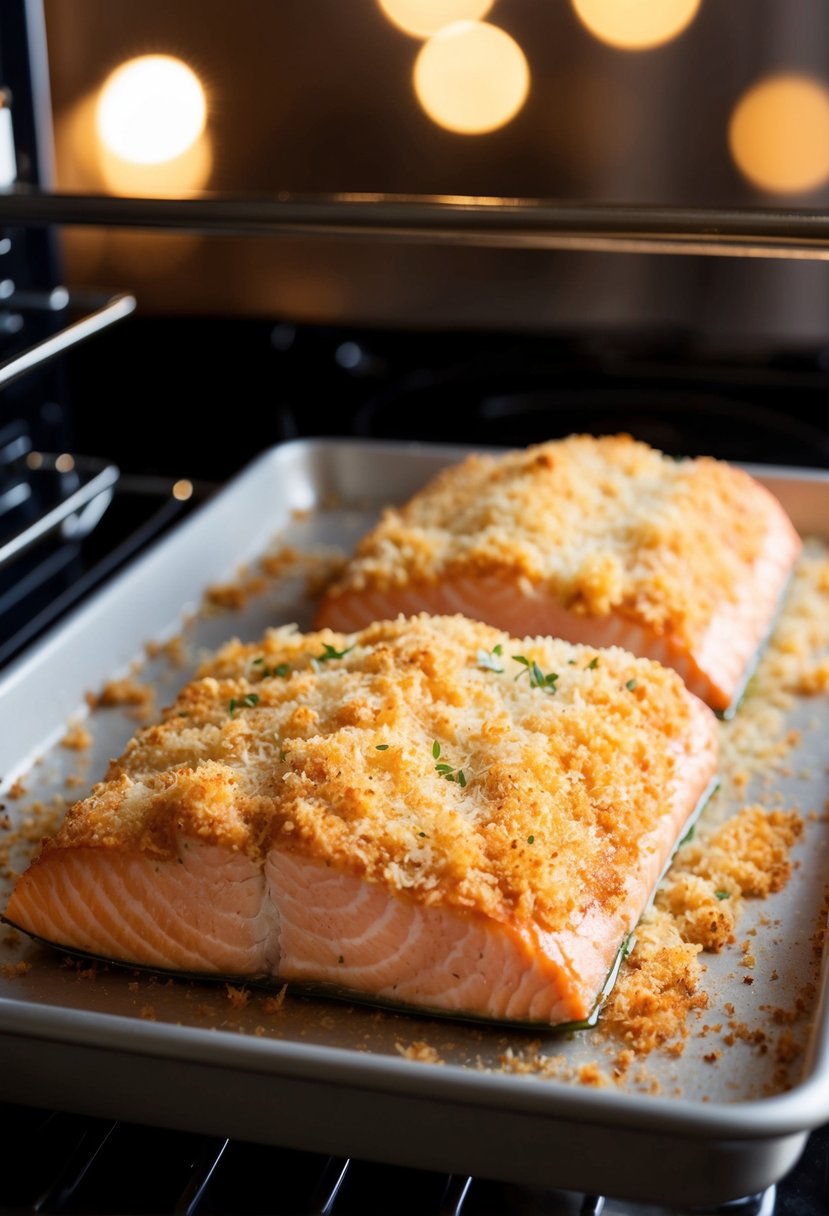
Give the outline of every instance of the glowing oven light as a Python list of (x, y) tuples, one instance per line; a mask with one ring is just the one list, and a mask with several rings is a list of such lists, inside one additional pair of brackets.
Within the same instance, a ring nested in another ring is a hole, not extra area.
[(206, 125), (206, 102), (203, 87), (194, 72), (181, 60), (165, 55), (147, 55), (130, 60), (118, 67), (105, 82), (99, 96), (96, 119), (99, 138), (109, 151), (126, 161), (138, 164), (160, 164), (180, 156), (196, 142)]
[(453, 132), (468, 135), (488, 133), (506, 125), (523, 106), (529, 89), (530, 73), (526, 59), (518, 43), (499, 27), (477, 21), (462, 21), (443, 28), (423, 45), (417, 57), (414, 70), (414, 88), (421, 106), (435, 123)]
[(478, 20), (485, 16), (492, 6), (493, 0), (378, 0), (380, 8), (390, 21), (405, 32), (418, 38), (427, 38), (446, 26), (460, 20)]
[(702, 0), (572, 0), (573, 9), (586, 28), (598, 39), (618, 49), (631, 51), (646, 50), (664, 44), (682, 33), (694, 18)]
[(729, 123), (728, 138), (732, 159), (745, 178), (759, 189), (780, 194), (809, 192), (829, 181), (829, 88), (821, 81), (798, 74), (778, 74), (759, 80), (743, 94), (734, 108)]

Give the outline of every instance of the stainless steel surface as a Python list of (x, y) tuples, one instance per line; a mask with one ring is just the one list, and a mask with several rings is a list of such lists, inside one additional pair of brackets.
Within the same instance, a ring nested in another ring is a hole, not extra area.
[[(101, 307), (19, 354), (0, 364), (0, 390), (25, 373), (84, 341), (132, 313), (136, 306), (135, 297), (122, 293), (112, 297)], [(10, 306), (14, 303), (12, 296), (8, 302)], [(47, 296), (47, 307), (52, 307)], [(68, 298), (62, 306), (68, 303)]]
[[(116, 466), (94, 458), (72, 457), (72, 469), (82, 481), (75, 490), (53, 507), (26, 524), (5, 543), (0, 543), (0, 568), (61, 526), (66, 537), (79, 537), (94, 526), (110, 502), (113, 489), (119, 478), (119, 471)], [(52, 454), (36, 453), (41, 466), (54, 468), (60, 457)]]
[(829, 259), (829, 213), (811, 209), (735, 208), (724, 210), (706, 208), (580, 204), (534, 199), (346, 194), (301, 198), (284, 194), (274, 199), (208, 196), (182, 199), (134, 198), (84, 194), (48, 194), (29, 189), (0, 191), (0, 225), (83, 225), (237, 235), (348, 237), (478, 247), (677, 254), (820, 261)]
[[(746, 1023), (812, 978), (819, 986), (806, 1050), (786, 1091), (774, 1078), (774, 1052), (762, 1055), (739, 1041), (713, 1066), (704, 1060), (712, 1041), (692, 1034), (679, 1058), (656, 1053), (615, 1086), (588, 1089), (569, 1080), (514, 1074), (502, 1065), (505, 1049), (528, 1050), (536, 1039), (546, 1053), (563, 1055), (574, 1076), (583, 1062), (608, 1068), (614, 1051), (588, 1034), (570, 1039), (393, 1014), (290, 996), (278, 1014), (267, 1014), (259, 990), (239, 1006), (220, 985), (161, 980), (119, 968), (67, 969), (55, 953), (25, 943), (9, 948), (5, 958), (32, 964), (23, 975), (5, 967), (0, 983), (0, 1057), (5, 1098), (328, 1153), (680, 1205), (709, 1204), (764, 1190), (795, 1164), (809, 1131), (829, 1118), (829, 1050), (824, 967), (819, 972), (810, 941), (822, 914), (829, 827), (816, 816), (790, 886), (741, 921), (740, 936), (756, 930), (754, 984), (745, 986), (733, 956), (710, 956), (706, 983), (714, 1022), (728, 1000)], [(6, 805), (17, 819), (36, 814), (32, 803), (66, 791), (67, 776), (89, 784), (136, 728), (127, 710), (98, 710), (87, 721), (95, 742), (89, 758), (56, 746), (71, 716), (84, 716), (84, 693), (129, 670), (147, 640), (172, 637), (198, 605), (204, 585), (225, 580), (276, 542), (309, 554), (322, 545), (350, 548), (383, 503), (403, 499), (461, 450), (410, 445), (304, 440), (267, 452), (230, 486), (12, 668), (0, 687), (0, 709), (10, 726), (0, 736), (0, 768), (9, 783), (21, 776), (28, 795)], [(289, 570), (237, 613), (200, 615), (185, 631), (189, 665), (176, 667), (160, 656), (146, 662), (141, 675), (169, 700), (201, 652), (233, 634), (254, 638), (269, 624), (311, 620), (302, 572)], [(821, 807), (829, 793), (824, 755), (826, 705), (809, 702), (791, 718), (809, 741), (790, 776), (774, 774), (774, 792), (784, 802)], [(829, 475), (760, 469), (804, 532), (827, 534)], [(421, 1041), (434, 1048), (444, 1064), (401, 1058), (400, 1049)], [(821, 730), (808, 726), (820, 714)]]

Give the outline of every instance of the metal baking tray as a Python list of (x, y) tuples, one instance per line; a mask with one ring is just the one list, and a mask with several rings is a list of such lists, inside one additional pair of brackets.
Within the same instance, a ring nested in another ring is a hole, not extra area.
[[(309, 1150), (685, 1207), (720, 1203), (768, 1187), (795, 1165), (810, 1130), (829, 1120), (829, 1014), (826, 1007), (826, 967), (812, 946), (825, 918), (827, 760), (824, 745), (829, 709), (823, 696), (796, 705), (789, 719), (805, 740), (787, 768), (776, 767), (763, 801), (814, 808), (786, 890), (747, 910), (738, 932), (752, 934), (757, 961), (749, 987), (732, 951), (707, 957), (710, 1006), (678, 1056), (656, 1051), (614, 1083), (598, 1088), (578, 1083), (578, 1069), (592, 1062), (608, 1067), (607, 1052), (588, 1031), (570, 1037), (416, 1017), (290, 995), (276, 1012), (259, 990), (161, 978), (119, 967), (70, 965), (58, 954), (0, 929), (0, 1098)], [(6, 813), (37, 836), (37, 802), (81, 796), (136, 728), (134, 709), (118, 707), (88, 713), (84, 695), (141, 663), (139, 678), (154, 687), (158, 706), (170, 701), (203, 650), (231, 637), (256, 638), (268, 624), (310, 624), (311, 609), (301, 560), (255, 591), (237, 611), (198, 612), (205, 586), (236, 578), (241, 565), (283, 545), (314, 556), (325, 545), (348, 551), (386, 503), (403, 500), (465, 449), (345, 440), (294, 441), (265, 452), (213, 499), (82, 607), (8, 671), (0, 684), (0, 768), (7, 793), (19, 778), (26, 793), (2, 798)], [(814, 994), (802, 1049), (785, 1082), (775, 1081), (775, 1053), (740, 1040), (711, 1062), (712, 1037), (699, 1024), (725, 1021), (728, 1001), (746, 1025), (812, 981)], [(753, 466), (750, 470), (773, 487), (803, 535), (829, 536), (829, 473)], [(504, 1064), (505, 1054), (527, 1059), (536, 1050), (563, 1060), (558, 1076), (519, 1073)], [(60, 745), (71, 719), (82, 719), (94, 738), (90, 749), (75, 752)], [(145, 643), (182, 636), (186, 661), (177, 665), (162, 653), (147, 658)]]

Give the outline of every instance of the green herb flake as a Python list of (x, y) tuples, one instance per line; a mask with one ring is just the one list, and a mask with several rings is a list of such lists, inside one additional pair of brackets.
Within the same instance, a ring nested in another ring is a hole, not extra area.
[(512, 655), (513, 660), (521, 664), (523, 669), (515, 677), (516, 681), (526, 673), (529, 677), (530, 685), (554, 695), (557, 690), (558, 673), (544, 673), (536, 661), (532, 661), (521, 655)]
[(285, 750), (281, 749), (279, 753), (279, 758), (282, 763), (287, 762), (287, 754)]
[(281, 663), (272, 669), (271, 675), (278, 677), (283, 678), (290, 674), (290, 665), (287, 663)]
[(432, 747), (432, 754), (433, 758), (437, 760), (441, 753), (441, 746), (438, 740), (434, 740)]
[(477, 660), (478, 666), (486, 670), (490, 670), (497, 673), (503, 673), (504, 669), (503, 665), (498, 661), (498, 657), (503, 655), (503, 646), (499, 643), (489, 652), (480, 647), (477, 652)]
[(721, 901), (730, 898), (730, 892), (722, 890), (718, 890), (714, 893), (716, 898)]
[(634, 691), (637, 686), (637, 682), (635, 678), (630, 678), (625, 684), (626, 689), (630, 691)]
[(679, 842), (680, 847), (685, 844), (689, 842), (694, 838), (695, 832), (695, 825), (692, 825), (688, 831), (681, 839)]
[(243, 706), (250, 707), (256, 706), (259, 702), (260, 698), (257, 694), (251, 693), (246, 695), (242, 698), (241, 703)]
[(228, 704), (228, 709), (229, 717), (232, 719), (234, 716), (238, 703), (236, 698), (231, 698)]
[(464, 772), (462, 770), (458, 770), (457, 777), (458, 782), (463, 789), (466, 786), (467, 782)]
[(376, 746), (376, 750), (381, 751), (385, 751), (389, 749), (389, 744), (381, 744)]
[(254, 666), (263, 666), (265, 661), (263, 656), (259, 656), (251, 661)]
[(334, 660), (338, 660), (344, 658), (348, 653), (354, 649), (354, 645), (348, 647), (341, 651), (339, 651), (333, 646), (329, 644), (323, 644), (323, 653), (315, 657), (318, 663), (322, 663)]
[(423, 831), (419, 831), (417, 835), (421, 838), (428, 838), (428, 835)]
[(531, 845), (533, 844), (535, 840), (535, 836), (532, 834), (527, 837), (527, 843)]
[(599, 660), (599, 656), (595, 656), (586, 667), (591, 670), (595, 670), (598, 666)]

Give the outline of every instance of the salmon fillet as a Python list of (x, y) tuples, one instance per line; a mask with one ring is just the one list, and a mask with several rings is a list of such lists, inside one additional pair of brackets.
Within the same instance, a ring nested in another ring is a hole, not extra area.
[(740, 696), (772, 623), (802, 543), (777, 499), (744, 471), (708, 458), (675, 461), (627, 436), (573, 437), (496, 457), (475, 455), (440, 474), (401, 509), (387, 509), (321, 603), (315, 624), (346, 632), (362, 628), (371, 621), (426, 611), (436, 614), (460, 613), (518, 635), (546, 634), (597, 646), (618, 645), (678, 670), (689, 689), (718, 711), (730, 712)]
[(710, 787), (718, 758), (715, 718), (672, 671), (616, 648), (597, 650), (547, 638), (518, 638), (461, 617), (423, 616), (378, 623), (353, 635), (272, 630), (257, 645), (227, 644), (184, 689), (161, 723), (141, 730), (88, 798), (71, 807), (61, 828), (17, 882), (6, 911), (8, 921), (49, 943), (118, 961), (190, 973), (289, 982), (419, 1010), (555, 1025), (589, 1018), (622, 945), (636, 925), (687, 823)]

